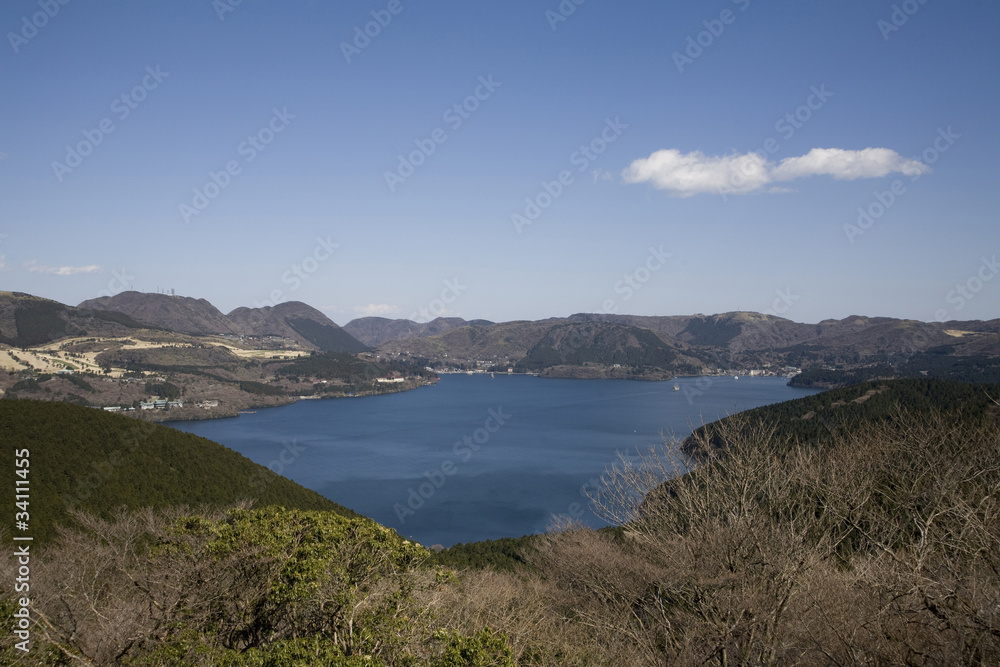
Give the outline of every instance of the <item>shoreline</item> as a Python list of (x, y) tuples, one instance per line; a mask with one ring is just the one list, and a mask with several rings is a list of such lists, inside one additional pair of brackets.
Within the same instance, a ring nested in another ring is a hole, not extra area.
[[(404, 393), (436, 385), (438, 381), (434, 381), (403, 389), (392, 391), (374, 392), (361, 394), (330, 396), (295, 396), (284, 402), (272, 404), (247, 406), (238, 412), (222, 414), (218, 413), (191, 417), (187, 416), (155, 420), (147, 420), (156, 423), (204, 421), (239, 417), (244, 411), (282, 407), (303, 401), (366, 398)], [(589, 381), (596, 380), (650, 382), (671, 382), (677, 380), (696, 380), (702, 378), (718, 378), (733, 377), (729, 373), (709, 375), (678, 375), (666, 380), (629, 377), (604, 378), (600, 377), (557, 377), (543, 376), (536, 373), (504, 373), (495, 374), (504, 377), (536, 377), (542, 380), (572, 380)], [(438, 375), (477, 376), (489, 375), (488, 372), (442, 371)], [(752, 376), (756, 379), (768, 378), (785, 380), (785, 386), (790, 386), (788, 376), (774, 375)], [(797, 389), (815, 390), (820, 388), (812, 387), (791, 387)]]
[[(284, 407), (305, 400), (335, 400), (373, 397), (377, 396), (398, 394), (416, 390), (437, 384), (437, 378), (433, 381), (421, 383), (413, 386), (385, 391), (338, 395), (305, 395), (282, 397), (286, 400), (277, 400), (273, 403), (260, 404), (256, 403), (243, 406), (234, 411), (212, 411), (199, 408), (195, 411), (181, 416), (171, 416), (159, 419), (146, 417), (137, 412), (120, 411), (115, 413), (153, 423), (163, 424), (171, 422), (204, 421), (235, 418), (247, 412), (270, 408)], [(159, 414), (166, 414), (179, 410), (175, 408)], [(99, 410), (100, 406), (91, 406)]]

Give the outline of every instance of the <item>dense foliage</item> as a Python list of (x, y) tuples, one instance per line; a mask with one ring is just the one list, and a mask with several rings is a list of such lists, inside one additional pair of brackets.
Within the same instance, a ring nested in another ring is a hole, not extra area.
[(816, 444), (824, 443), (860, 423), (875, 423), (900, 420), (899, 414), (902, 410), (909, 420), (930, 413), (946, 415), (962, 422), (991, 420), (996, 412), (996, 405), (991, 401), (1000, 397), (1000, 384), (979, 385), (938, 380), (892, 380), (868, 382), (762, 407), (698, 428), (689, 443), (703, 436), (718, 446), (725, 446), (721, 436), (714, 435), (723, 431), (727, 420), (750, 419), (772, 425), (779, 435), (796, 438), (800, 441)]
[(238, 384), (240, 390), (253, 395), (264, 396), (286, 396), (287, 392), (280, 388), (268, 385), (263, 383), (252, 381), (240, 381)]
[(563, 365), (577, 366), (590, 363), (608, 366), (616, 365), (668, 370), (679, 356), (676, 349), (658, 337), (652, 331), (624, 325), (603, 323), (599, 324), (570, 324), (556, 326), (547, 331), (540, 341), (529, 349), (526, 356), (515, 365), (517, 372), (538, 372), (549, 367)]
[(181, 388), (169, 382), (145, 382), (145, 391), (151, 396), (157, 396), (163, 399), (175, 400), (181, 396)]
[(367, 351), (368, 347), (358, 341), (341, 328), (323, 324), (307, 318), (287, 318), (288, 325), (298, 334), (324, 351), (338, 353), (355, 353)]
[(974, 383), (1000, 383), (1000, 358), (986, 355), (952, 356), (953, 348), (943, 346), (911, 356), (889, 357), (884, 361), (857, 368), (835, 369), (818, 366), (806, 369), (791, 379), (789, 385), (800, 387), (841, 387), (875, 379), (928, 378)]
[(92, 310), (72, 308), (57, 302), (18, 292), (0, 293), (0, 310), (7, 310), (11, 312), (14, 325), (13, 335), (0, 335), (0, 343), (21, 347), (45, 344), (67, 336), (83, 335), (92, 328), (99, 332), (113, 329), (117, 330), (142, 327), (129, 316), (118, 313), (104, 313)]
[(531, 553), (536, 536), (524, 536), (519, 538), (502, 538), (465, 544), (459, 543), (432, 555), (432, 561), (442, 566), (458, 569), (491, 569), (501, 571), (514, 571), (530, 565), (526, 555)]
[(692, 318), (680, 335), (689, 335), (691, 344), (703, 346), (726, 347), (731, 340), (742, 333), (743, 325), (739, 322), (727, 322), (721, 321), (717, 318)]
[(287, 377), (305, 377), (331, 381), (337, 381), (350, 388), (370, 388), (376, 378), (393, 375), (426, 378), (436, 377), (435, 373), (424, 368), (413, 362), (382, 360), (373, 361), (361, 359), (353, 355), (330, 352), (324, 352), (301, 357), (291, 362), (280, 363), (276, 371), (277, 375)]

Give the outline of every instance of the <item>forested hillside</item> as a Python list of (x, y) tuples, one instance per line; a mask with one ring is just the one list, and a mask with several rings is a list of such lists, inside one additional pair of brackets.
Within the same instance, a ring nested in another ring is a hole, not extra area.
[[(276, 505), (307, 510), (328, 510), (354, 517), (353, 512), (212, 441), (166, 427), (67, 403), (3, 399), (0, 403), (0, 440), (8, 447), (12, 461), (14, 450), (29, 450), (29, 458), (30, 517), (28, 535), (42, 545), (56, 536), (57, 526), (70, 523), (70, 511), (79, 510), (107, 519), (121, 509), (164, 508), (178, 506), (224, 508), (249, 500), (259, 506)], [(15, 469), (12, 464), (3, 467), (2, 482), (7, 489), (15, 489)], [(13, 528), (14, 512), (7, 512), (0, 523), (8, 534), (26, 534)], [(275, 460), (283, 453), (279, 447), (274, 453)]]
[[(918, 419), (921, 414), (945, 416), (955, 419), (957, 423), (1000, 424), (1000, 409), (994, 401), (1000, 399), (1000, 384), (974, 384), (928, 379), (870, 381), (801, 398), (757, 408), (728, 419), (734, 421), (751, 420), (766, 424), (782, 436), (796, 438), (805, 444), (824, 442), (836, 436), (838, 432), (856, 425), (898, 421), (902, 413), (908, 420)], [(717, 444), (722, 445), (712, 434), (725, 430), (727, 419), (700, 427), (688, 441), (689, 445), (706, 436)]]

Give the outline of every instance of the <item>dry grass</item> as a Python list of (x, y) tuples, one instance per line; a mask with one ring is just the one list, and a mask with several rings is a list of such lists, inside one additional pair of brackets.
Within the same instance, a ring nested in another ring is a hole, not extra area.
[(453, 617), (470, 628), (486, 623), (518, 639), (522, 664), (695, 665), (767, 664), (888, 665), (999, 664), (1000, 648), (1000, 434), (993, 425), (956, 424), (935, 416), (899, 415), (894, 422), (843, 433), (824, 449), (798, 446), (760, 425), (731, 422), (725, 453), (712, 455), (693, 476), (669, 479), (682, 461), (675, 446), (653, 450), (638, 459), (624, 459), (608, 474), (608, 484), (594, 500), (606, 518), (629, 524), (623, 538), (571, 525), (545, 540), (536, 559), (542, 578), (467, 573), (462, 583), (469, 595), (454, 600)]

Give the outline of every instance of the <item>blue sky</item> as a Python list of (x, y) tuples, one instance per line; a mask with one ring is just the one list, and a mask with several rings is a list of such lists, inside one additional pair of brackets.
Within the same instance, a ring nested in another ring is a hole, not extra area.
[(994, 258), (1000, 252), (997, 124), (1000, 6), (993, 2), (718, 0), (707, 2), (516, 1), (497, 3), (408, 0), (359, 2), (194, 0), (151, 2), (12, 0), (0, 6), (0, 111), (0, 287), (72, 303), (129, 288), (207, 298), (222, 310), (301, 299), (342, 323), (366, 314), (422, 319), (441, 314), (502, 321), (601, 312), (661, 315), (756, 310), (807, 322), (856, 314), (934, 320), (998, 318), (1000, 279)]

